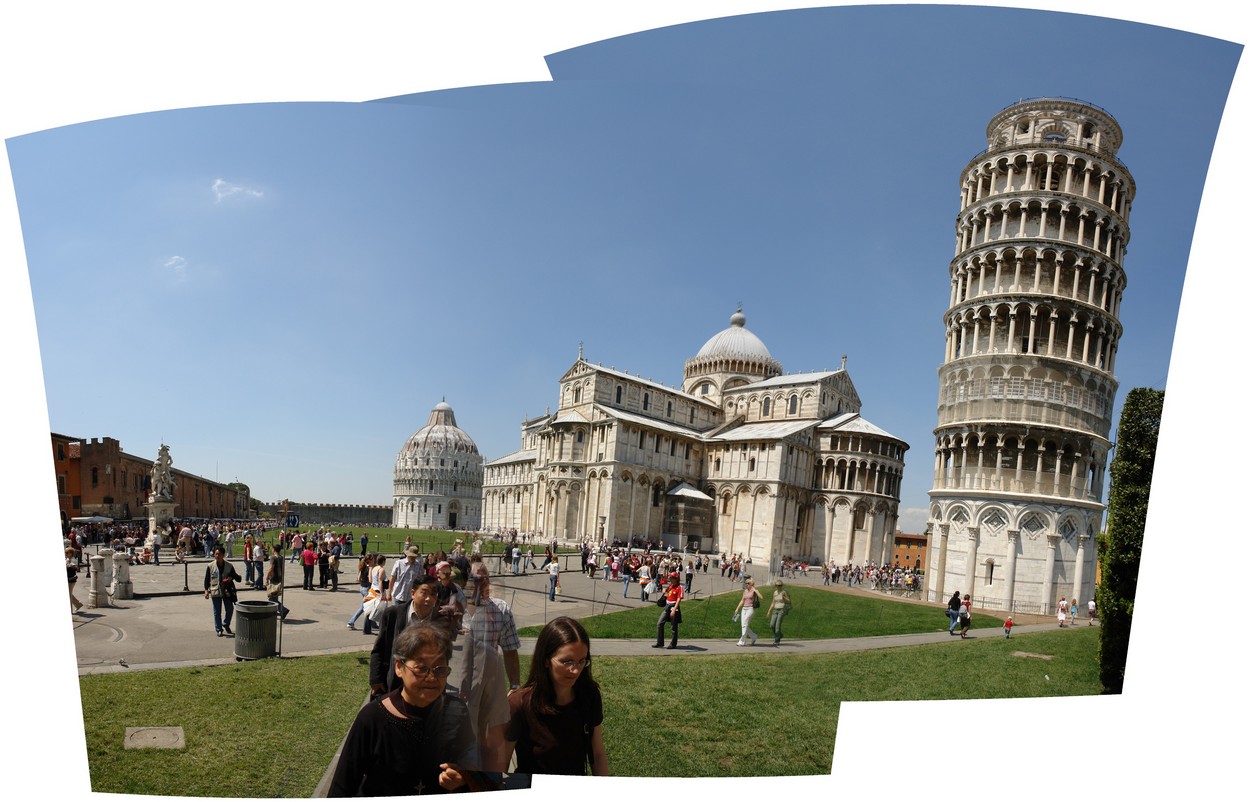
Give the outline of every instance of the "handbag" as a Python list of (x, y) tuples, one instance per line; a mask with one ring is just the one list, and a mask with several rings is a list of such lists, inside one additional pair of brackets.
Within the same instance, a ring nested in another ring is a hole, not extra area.
[(280, 582), (271, 582), (266, 587), (268, 597), (272, 600), (281, 595), (283, 588), (283, 584)]
[(367, 611), (368, 617), (376, 623), (380, 623), (383, 613), (390, 607), (391, 602), (380, 597), (374, 600), (372, 611)]
[(761, 605), (761, 598), (759, 594), (755, 593), (752, 598), (752, 608), (759, 608)]

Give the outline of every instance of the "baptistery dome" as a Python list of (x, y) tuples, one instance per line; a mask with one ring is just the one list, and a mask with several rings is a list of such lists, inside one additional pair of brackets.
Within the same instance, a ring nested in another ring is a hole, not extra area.
[(397, 527), (435, 529), (477, 529), (480, 525), (480, 511), (483, 462), (474, 440), (457, 425), (454, 410), (443, 400), (431, 411), (427, 424), (408, 439), (397, 455), (394, 471), (394, 502), (393, 525)]
[(472, 438), (463, 430), (457, 426), (454, 411), (445, 401), (441, 401), (431, 412), (426, 426), (414, 433), (400, 451), (399, 458), (402, 461), (406, 455), (423, 454), (429, 451), (463, 452), (477, 454), (478, 450)]

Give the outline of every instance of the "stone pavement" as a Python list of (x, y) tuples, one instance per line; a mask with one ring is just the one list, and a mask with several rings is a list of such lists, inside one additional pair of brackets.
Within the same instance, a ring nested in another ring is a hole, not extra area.
[[(183, 565), (137, 566), (130, 568), (135, 597), (95, 609), (86, 606), (73, 619), (79, 674), (86, 674), (236, 662), (233, 638), (214, 636), (211, 605), (202, 595), (205, 560), (199, 559)], [(338, 591), (299, 589), (300, 569), (288, 564), (287, 576), (297, 583), (287, 589), (284, 602), (291, 612), (279, 628), (278, 651), (282, 657), (368, 651), (374, 640), (364, 635), (361, 621), (356, 631), (346, 629), (346, 621), (360, 604), (359, 586), (355, 583), (357, 558), (345, 558)], [(492, 592), (512, 606), (519, 627), (541, 624), (562, 614), (578, 618), (642, 605), (637, 584), (631, 582), (629, 598), (621, 599), (622, 583), (589, 578), (580, 573), (580, 560), (574, 556), (561, 557), (561, 595), (548, 602), (546, 572), (533, 571), (515, 577), (508, 566), (502, 575), (494, 558), (488, 562), (495, 574)], [(760, 621), (761, 640), (755, 648), (737, 647), (735, 638), (681, 641), (677, 650), (651, 649), (655, 630), (650, 627), (636, 639), (595, 640), (592, 651), (597, 655), (646, 655), (739, 654), (771, 649), (766, 621)], [(934, 610), (935, 631), (919, 634), (831, 640), (786, 640), (779, 648), (784, 652), (805, 653), (849, 651), (955, 640), (947, 635), (940, 612), (944, 604), (926, 604)], [(741, 586), (721, 577), (717, 568), (696, 575), (693, 586), (695, 598), (729, 591)], [(1016, 615), (1015, 633), (1055, 627), (1053, 618)], [(787, 584), (821, 586), (819, 571), (787, 580)], [(240, 589), (239, 601), (267, 599), (263, 590)], [(882, 595), (863, 586), (850, 589), (843, 583), (831, 592)], [(75, 594), (87, 603), (89, 582), (82, 573)], [(974, 631), (976, 637), (1001, 637), (1001, 629)], [(531, 654), (534, 639), (522, 639), (521, 655)], [(801, 634), (801, 620), (797, 611), (787, 623)], [(754, 573), (762, 589), (769, 579), (763, 570)]]

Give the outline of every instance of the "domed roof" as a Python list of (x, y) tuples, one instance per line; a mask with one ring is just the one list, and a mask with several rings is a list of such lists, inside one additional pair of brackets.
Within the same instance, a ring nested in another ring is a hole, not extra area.
[(771, 361), (772, 357), (767, 348), (757, 336), (745, 328), (746, 319), (740, 307), (730, 318), (730, 326), (710, 338), (697, 353), (695, 359), (716, 358), (742, 359)]
[(400, 456), (426, 452), (446, 452), (451, 451), (477, 454), (478, 450), (472, 438), (463, 430), (457, 427), (453, 408), (443, 400), (432, 410), (426, 426), (419, 430), (410, 437), (401, 450)]

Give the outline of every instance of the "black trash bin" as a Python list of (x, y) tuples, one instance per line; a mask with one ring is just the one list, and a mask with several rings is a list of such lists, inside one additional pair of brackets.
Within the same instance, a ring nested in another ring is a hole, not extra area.
[(277, 619), (278, 603), (270, 601), (240, 601), (235, 604), (236, 635), (234, 639), (235, 655), (238, 660), (251, 660), (275, 656), (277, 652)]

